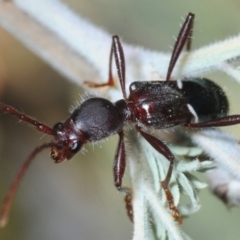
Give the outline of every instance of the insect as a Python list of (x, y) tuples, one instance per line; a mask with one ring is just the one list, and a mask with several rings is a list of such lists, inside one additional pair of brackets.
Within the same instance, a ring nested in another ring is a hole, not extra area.
[(81, 103), (64, 122), (59, 122), (52, 128), (38, 121), (33, 119), (9, 106), (0, 102), (0, 109), (36, 127), (38, 131), (53, 136), (53, 140), (34, 149), (23, 164), (16, 176), (5, 199), (1, 215), (0, 222), (2, 226), (6, 224), (13, 199), (19, 184), (27, 168), (38, 153), (47, 148), (50, 148), (50, 156), (57, 163), (71, 159), (81, 148), (84, 144), (101, 140), (115, 134), (119, 134), (119, 140), (114, 161), (113, 174), (114, 172), (114, 185), (120, 191), (126, 193), (127, 208), (131, 219), (132, 215), (131, 202), (131, 190), (127, 188), (122, 187), (122, 179), (125, 171), (126, 157), (124, 139), (124, 126), (129, 123), (133, 124), (137, 132), (155, 149), (169, 160), (170, 165), (165, 178), (161, 183), (166, 194), (170, 209), (174, 218), (181, 223), (181, 216), (174, 203), (173, 198), (168, 186), (171, 177), (174, 164), (174, 156), (167, 146), (158, 138), (147, 133), (146, 128), (159, 129), (163, 129), (181, 125), (190, 128), (200, 128), (226, 126), (240, 123), (240, 115), (227, 116), (228, 108), (228, 101), (222, 89), (208, 79), (193, 78), (180, 81), (171, 80), (172, 71), (185, 44), (190, 51), (191, 44), (192, 28), (195, 14), (189, 13), (181, 29), (173, 50), (166, 77), (166, 81), (154, 81), (134, 82), (129, 86), (130, 93), (127, 97), (125, 85), (125, 65), (124, 52), (120, 40), (118, 36), (113, 36), (110, 53), (108, 82), (103, 84), (87, 83), (92, 87), (111, 86), (115, 84), (112, 75), (112, 62), (114, 57), (118, 76), (121, 87), (123, 98), (113, 103), (105, 98), (95, 97), (90, 98)]

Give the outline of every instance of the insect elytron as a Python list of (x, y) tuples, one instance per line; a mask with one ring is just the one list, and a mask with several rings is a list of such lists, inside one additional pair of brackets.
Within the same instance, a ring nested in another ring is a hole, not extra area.
[[(4, 202), (0, 221), (2, 226), (6, 224), (12, 202), (19, 184), (27, 168), (35, 157), (40, 152), (46, 148), (50, 148), (50, 156), (57, 163), (71, 159), (81, 148), (84, 144), (101, 140), (115, 134), (119, 134), (119, 140), (114, 161), (114, 165), (113, 170), (115, 187), (120, 191), (126, 193), (128, 198), (131, 199), (131, 192), (129, 189), (122, 187), (122, 179), (125, 171), (126, 157), (124, 139), (124, 132), (123, 128), (126, 124), (131, 123), (135, 126), (136, 131), (154, 148), (168, 159), (170, 164), (168, 171), (165, 178), (161, 183), (166, 194), (170, 209), (174, 218), (181, 223), (181, 216), (174, 204), (173, 198), (168, 187), (171, 177), (174, 164), (174, 156), (167, 146), (158, 138), (148, 133), (144, 128), (163, 129), (178, 126), (184, 126), (188, 128), (199, 128), (228, 126), (240, 123), (240, 115), (227, 116), (228, 108), (228, 101), (222, 89), (211, 81), (207, 79), (196, 78), (186, 79), (176, 81), (171, 79), (172, 72), (180, 54), (186, 43), (188, 52), (190, 49), (194, 14), (189, 13), (180, 31), (175, 44), (169, 64), (165, 81), (138, 81), (131, 84), (129, 89), (131, 94), (127, 97), (125, 85), (125, 65), (124, 52), (118, 36), (113, 36), (110, 53), (108, 82), (103, 84), (87, 83), (93, 87), (108, 86), (114, 85), (112, 74), (112, 60), (115, 59), (118, 77), (123, 95), (123, 98), (114, 103), (104, 98), (96, 97), (89, 98), (79, 105), (65, 121), (55, 124), (53, 128), (33, 119), (9, 106), (0, 102), (0, 109), (12, 115), (16, 116), (22, 120), (36, 127), (38, 131), (53, 136), (53, 140), (34, 149), (23, 164), (16, 176), (9, 190)], [(130, 213), (131, 207), (128, 208)]]

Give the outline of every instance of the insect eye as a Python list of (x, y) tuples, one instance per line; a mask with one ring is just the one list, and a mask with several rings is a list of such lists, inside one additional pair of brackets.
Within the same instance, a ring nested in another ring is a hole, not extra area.
[(62, 125), (64, 125), (60, 122), (58, 123), (56, 123), (53, 128), (54, 130), (54, 131), (58, 132), (62, 130)]
[(71, 147), (71, 149), (70, 149), (72, 153), (76, 153), (80, 150), (81, 146), (78, 142), (74, 142)]

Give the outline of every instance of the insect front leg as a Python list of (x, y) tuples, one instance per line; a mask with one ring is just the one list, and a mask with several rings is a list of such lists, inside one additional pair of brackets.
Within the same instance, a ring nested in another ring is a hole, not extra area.
[(122, 179), (124, 175), (126, 164), (126, 155), (124, 141), (124, 133), (122, 130), (119, 134), (119, 141), (115, 157), (113, 171), (114, 169), (114, 183), (116, 187), (118, 190), (126, 195), (125, 197), (125, 201), (126, 205), (127, 213), (131, 221), (133, 221), (133, 217), (132, 200), (132, 190), (128, 187), (122, 187)]
[(96, 83), (89, 81), (85, 81), (84, 83), (89, 86), (87, 87), (95, 88), (108, 86), (110, 87), (114, 86), (114, 81), (112, 75), (112, 65), (113, 49), (113, 43), (114, 43), (112, 39), (112, 43), (110, 51), (109, 62), (109, 68), (108, 81), (104, 83)]
[(166, 176), (164, 180), (161, 183), (161, 187), (162, 185), (164, 192), (165, 190), (166, 197), (169, 205), (169, 209), (172, 211), (172, 215), (174, 219), (178, 221), (180, 225), (182, 222), (181, 215), (178, 210), (174, 203), (173, 195), (169, 189), (169, 184), (171, 177), (173, 169), (174, 161), (174, 156), (167, 146), (161, 141), (155, 137), (143, 131), (142, 130), (139, 126), (136, 126), (137, 131), (148, 141), (150, 145), (156, 149), (159, 153), (163, 155), (170, 161), (170, 165)]
[(124, 190), (122, 187), (122, 179), (125, 171), (126, 161), (126, 157), (124, 141), (124, 134), (122, 130), (119, 134), (119, 141), (115, 157), (113, 171), (114, 169), (114, 183), (118, 190), (122, 192), (124, 192)]
[(99, 84), (86, 81), (84, 82), (90, 87), (95, 87), (95, 88), (99, 87), (110, 86), (110, 87), (114, 86), (114, 82), (112, 74), (112, 65), (113, 57), (114, 55), (115, 62), (117, 69), (118, 76), (122, 91), (124, 99), (127, 99), (125, 85), (125, 61), (124, 52), (119, 38), (116, 34), (115, 36), (112, 36), (112, 43), (110, 51), (109, 64), (109, 70), (108, 81), (105, 83)]

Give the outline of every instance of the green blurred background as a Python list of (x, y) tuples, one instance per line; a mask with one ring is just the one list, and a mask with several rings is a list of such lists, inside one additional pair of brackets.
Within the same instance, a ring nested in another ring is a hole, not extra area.
[[(132, 233), (132, 225), (126, 216), (122, 195), (118, 193), (113, 185), (112, 166), (116, 144), (116, 138), (112, 137), (100, 147), (88, 145), (88, 153), (76, 155), (71, 162), (55, 165), (50, 159), (47, 151), (40, 154), (27, 173), (22, 183), (14, 203), (10, 221), (6, 228), (0, 231), (0, 239), (36, 240), (95, 239), (101, 240), (110, 239), (118, 240), (123, 239), (131, 239)], [(238, 34), (240, 30), (240, 1), (236, 0), (127, 0), (64, 0), (68, 5), (78, 13), (105, 29), (112, 34), (118, 34), (128, 43), (139, 45), (155, 50), (170, 52), (170, 48), (174, 43), (173, 36), (177, 36), (182, 20), (190, 11), (196, 14), (194, 29), (193, 49)], [(79, 98), (80, 88), (65, 79), (5, 31), (0, 28), (0, 85), (1, 101), (5, 102), (51, 126), (56, 122), (63, 120), (68, 116), (69, 106)], [(2, 113), (0, 120), (0, 184), (0, 199), (3, 199), (10, 183), (16, 171), (33, 148), (48, 140), (48, 136), (42, 139), (42, 135), (26, 124), (20, 124), (16, 118)], [(185, 221), (182, 227), (186, 233), (196, 240), (208, 239), (231, 240), (239, 239), (240, 230), (239, 223), (240, 210), (235, 208), (230, 211), (206, 189), (200, 193), (202, 209)], [(239, 86), (223, 74), (217, 73), (208, 76), (220, 82), (226, 91), (231, 103), (231, 113), (239, 113)], [(240, 127), (233, 127), (228, 130), (235, 136), (239, 136)]]

